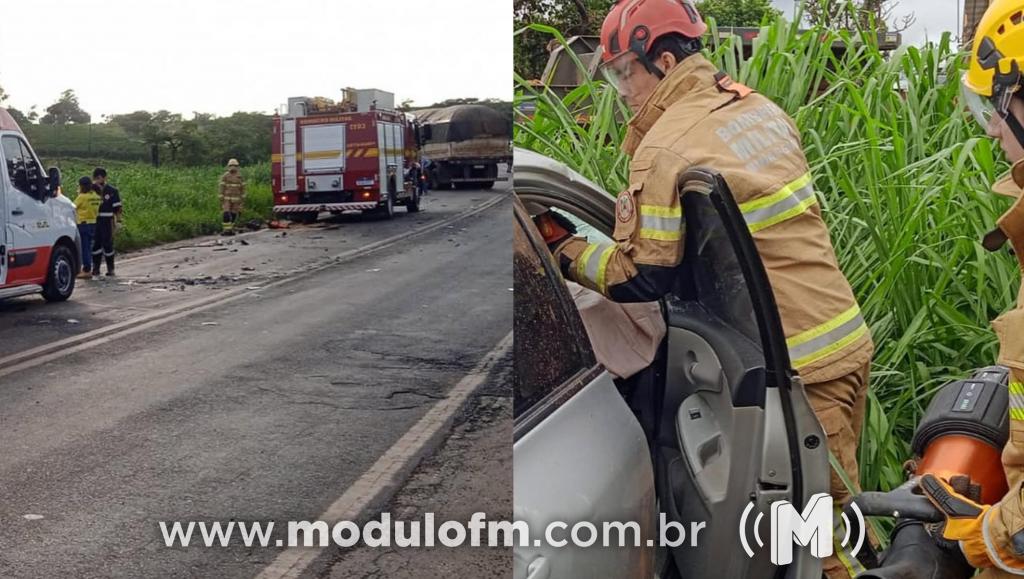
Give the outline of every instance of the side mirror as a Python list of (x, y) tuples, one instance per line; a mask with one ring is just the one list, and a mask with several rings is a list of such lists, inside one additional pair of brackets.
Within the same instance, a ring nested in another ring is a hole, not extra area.
[(49, 191), (51, 196), (56, 196), (62, 183), (61, 171), (56, 167), (51, 167), (48, 169), (49, 185)]

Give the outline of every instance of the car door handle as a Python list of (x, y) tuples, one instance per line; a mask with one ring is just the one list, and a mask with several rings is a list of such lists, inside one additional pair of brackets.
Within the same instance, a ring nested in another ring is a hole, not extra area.
[(529, 564), (527, 571), (527, 579), (548, 579), (551, 572), (551, 567), (547, 559), (543, 557), (538, 557)]
[(20, 216), (24, 214), (23, 210), (19, 209), (16, 209), (12, 210), (12, 215), (16, 216)]

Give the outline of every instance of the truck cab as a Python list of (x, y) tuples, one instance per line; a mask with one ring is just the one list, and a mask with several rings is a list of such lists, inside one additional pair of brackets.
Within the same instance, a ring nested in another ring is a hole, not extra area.
[(0, 299), (40, 293), (48, 302), (66, 301), (73, 293), (76, 277), (81, 267), (81, 249), (74, 204), (60, 193), (60, 172), (55, 167), (46, 172), (23, 132), (8, 112), (0, 107), (0, 189)]
[(505, 181), (508, 177), (500, 176), (498, 170), (499, 163), (511, 163), (511, 123), (493, 108), (479, 104), (462, 104), (444, 108), (419, 110), (414, 113), (420, 126), (421, 153), (428, 162), (426, 169), (431, 189), (463, 189), (472, 188), (491, 189), (497, 181)]

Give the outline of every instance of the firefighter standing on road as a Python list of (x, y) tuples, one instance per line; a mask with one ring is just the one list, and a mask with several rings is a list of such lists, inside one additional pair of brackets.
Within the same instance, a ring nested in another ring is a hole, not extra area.
[(117, 189), (106, 182), (107, 176), (106, 170), (101, 167), (96, 167), (93, 173), (93, 181), (94, 189), (101, 199), (92, 246), (93, 261), (92, 268), (92, 275), (97, 277), (100, 273), (100, 258), (104, 257), (106, 264), (106, 276), (114, 276), (115, 253), (114, 246), (114, 236), (120, 225), (123, 211), (122, 203)]
[[(948, 482), (926, 474), (920, 482), (921, 489), (947, 517), (942, 533), (944, 540), (955, 542), (972, 566), (985, 570), (979, 577), (987, 579), (1024, 575), (1024, 462), (1024, 288), (1018, 294), (1016, 307), (997, 318), (992, 324), (1000, 342), (999, 363), (1011, 368), (1009, 404), (1010, 438), (1003, 450), (1002, 461), (1009, 488), (1005, 497), (994, 506), (980, 505), (953, 491)], [(1012, 167), (1011, 173), (993, 186), (994, 192), (1012, 197), (1015, 201), (1011, 208), (999, 218), (995, 227), (983, 240), (984, 248), (994, 252), (1009, 243), (1024, 271), (1024, 100), (1021, 94), (1022, 80), (1021, 71), (1024, 67), (1024, 23), (1021, 19), (1024, 4), (1023, 0), (993, 0), (976, 28), (969, 69), (962, 79), (962, 98), (990, 136), (998, 140)]]
[[(618, 196), (614, 244), (595, 244), (570, 236), (551, 211), (537, 216), (538, 224), (568, 278), (622, 302), (658, 300), (669, 292), (683, 256), (684, 220), (676, 180), (691, 167), (704, 166), (720, 171), (733, 193), (765, 265), (780, 312), (792, 364), (801, 373), (810, 401), (828, 437), (828, 445), (852, 481), (858, 481), (856, 451), (863, 419), (873, 343), (852, 291), (838, 266), (795, 124), (778, 106), (719, 72), (699, 51), (706, 26), (690, 0), (621, 0), (612, 8), (601, 29), (602, 68), (634, 112), (623, 147), (631, 157), (629, 188)], [(836, 555), (823, 563), (829, 579), (850, 577), (863, 568), (837, 544)], [(833, 472), (830, 489), (838, 504), (851, 496), (837, 473)]]
[(230, 159), (227, 164), (227, 170), (221, 177), (219, 183), (219, 193), (222, 209), (222, 216), (223, 224), (222, 235), (233, 235), (236, 223), (242, 211), (246, 193), (244, 180), (239, 171), (239, 162), (235, 159)]

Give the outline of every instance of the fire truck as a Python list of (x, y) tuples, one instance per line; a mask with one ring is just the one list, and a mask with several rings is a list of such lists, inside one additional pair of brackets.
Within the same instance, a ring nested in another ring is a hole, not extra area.
[(339, 103), (325, 98), (292, 97), (288, 99), (286, 110), (274, 116), (272, 146), (272, 188), (274, 195), (274, 211), (277, 216), (308, 223), (316, 220), (321, 212), (337, 214), (355, 210), (391, 219), (397, 206), (404, 206), (410, 213), (419, 211), (420, 198), (418, 188), (408, 172), (418, 157), (418, 133), (412, 120), (401, 112), (394, 110), (394, 95), (385, 91), (345, 89)]
[(60, 171), (54, 167), (44, 173), (41, 164), (18, 125), (7, 111), (0, 108), (0, 183), (0, 299), (39, 293), (48, 301), (65, 301), (72, 295), (81, 261), (81, 249), (74, 204), (60, 193)]

